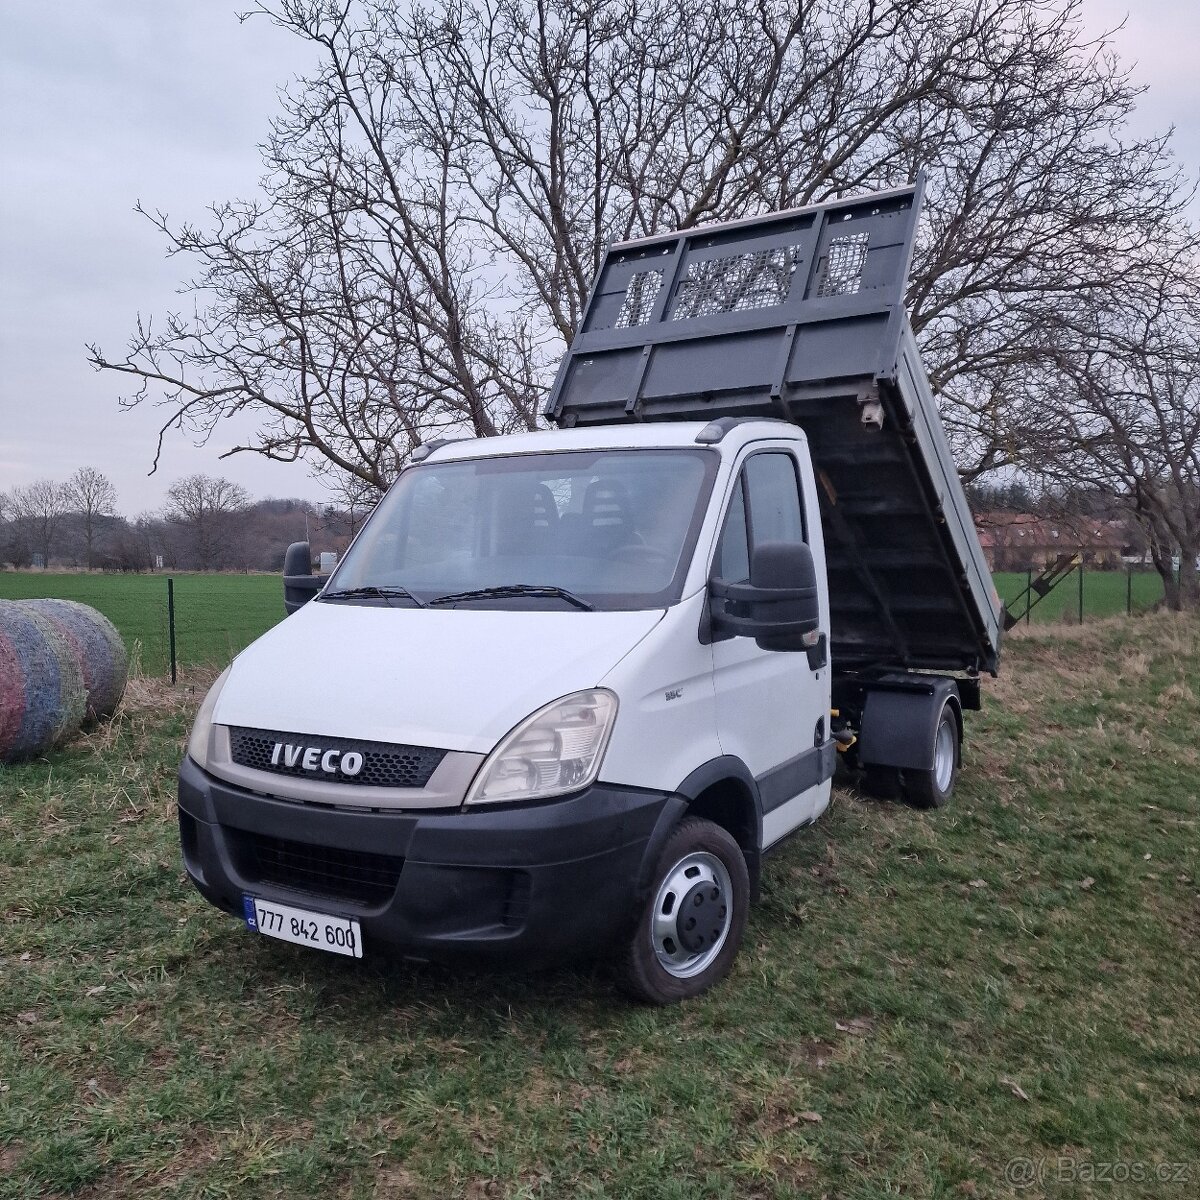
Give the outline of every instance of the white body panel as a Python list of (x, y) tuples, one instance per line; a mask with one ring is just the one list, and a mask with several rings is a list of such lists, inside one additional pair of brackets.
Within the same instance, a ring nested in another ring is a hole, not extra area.
[(711, 647), (700, 644), (697, 634), (706, 594), (700, 591), (669, 609), (663, 621), (600, 682), (619, 696), (621, 708), (599, 779), (607, 783), (674, 791), (696, 767), (722, 754), (717, 734)]
[(811, 823), (823, 813), (830, 803), (833, 782), (828, 780), (801, 793), (764, 816), (763, 820), (762, 843), (764, 848), (769, 847), (800, 826)]
[(316, 602), (305, 606), (243, 651), (235, 663), (214, 710), (214, 723), (331, 737), (355, 738), (485, 753), (530, 712), (559, 697), (594, 685), (662, 619), (662, 612), (515, 611), (367, 606)]

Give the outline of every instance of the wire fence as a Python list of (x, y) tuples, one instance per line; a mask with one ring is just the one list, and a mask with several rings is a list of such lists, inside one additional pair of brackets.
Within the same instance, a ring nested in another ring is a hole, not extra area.
[[(225, 666), (239, 651), (284, 618), (282, 582), (280, 575), (178, 574), (171, 576), (28, 572), (0, 572), (0, 598), (11, 599), (50, 596), (87, 603), (112, 620), (124, 639), (136, 669), (149, 676), (172, 676), (172, 644), (177, 671)], [(1163, 599), (1162, 579), (1153, 571), (1076, 569), (1034, 607), (1022, 622), (1076, 621), (1135, 614), (1151, 609)], [(1027, 588), (1031, 572), (997, 572), (993, 577), (1001, 599), (1011, 603)]]
[(169, 591), (173, 593), (174, 641), (178, 671), (185, 672), (190, 668), (224, 666), (242, 649), (284, 617), (282, 582), (280, 575), (179, 574), (172, 576), (26, 572), (0, 572), (0, 598), (14, 599), (47, 596), (77, 601), (94, 607), (112, 621), (124, 639), (135, 668), (147, 675), (170, 677), (172, 662), (172, 627)]
[[(1017, 606), (1014, 615), (1021, 616), (1021, 623), (1077, 622), (1125, 615), (1130, 616), (1150, 610), (1162, 602), (1164, 595), (1162, 579), (1156, 572), (1148, 570), (1087, 568), (1077, 566), (1025, 615), (1023, 604)], [(1036, 571), (1021, 572), (995, 572), (993, 578), (1000, 598), (1011, 608), (1036, 576)]]

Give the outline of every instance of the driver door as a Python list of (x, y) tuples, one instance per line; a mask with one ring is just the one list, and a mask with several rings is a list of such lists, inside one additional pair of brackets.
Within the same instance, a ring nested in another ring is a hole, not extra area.
[[(803, 652), (764, 651), (750, 638), (715, 634), (712, 644), (718, 733), (723, 753), (740, 758), (757, 781), (762, 802), (764, 847), (818, 815), (828, 802), (830, 783), (821, 777), (824, 757), (819, 748), (827, 738), (830, 686), (828, 666), (812, 668)], [(801, 484), (800, 463), (789, 449), (755, 449), (744, 459), (729, 500), (710, 575), (731, 582), (748, 582), (754, 546), (766, 542), (807, 541), (807, 520)], [(828, 602), (822, 604), (822, 632), (828, 633)]]

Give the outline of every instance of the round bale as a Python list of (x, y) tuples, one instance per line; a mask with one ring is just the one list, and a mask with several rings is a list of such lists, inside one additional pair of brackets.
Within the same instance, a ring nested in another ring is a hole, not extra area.
[(25, 605), (49, 619), (72, 648), (82, 673), (86, 692), (85, 721), (95, 721), (110, 717), (116, 710), (127, 684), (128, 661), (124, 644), (114, 625), (94, 608), (77, 602), (58, 599), (34, 599), (23, 601)]
[(74, 648), (48, 617), (29, 607), (26, 602), (0, 601), (0, 762), (14, 762), (41, 754), (78, 730), (86, 713), (86, 691), (81, 668)]

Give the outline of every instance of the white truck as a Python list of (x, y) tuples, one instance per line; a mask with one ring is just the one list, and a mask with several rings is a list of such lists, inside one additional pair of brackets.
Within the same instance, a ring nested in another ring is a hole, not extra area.
[(550, 964), (580, 953), (612, 953), (628, 990), (654, 1004), (696, 995), (726, 974), (737, 951), (767, 853), (826, 810), (838, 759), (875, 789), (935, 807), (950, 797), (960, 763), (964, 710), (979, 707), (980, 673), (997, 670), (1001, 612), (902, 306), (920, 186), (611, 246), (545, 412), (557, 430), (421, 447), (327, 580), (312, 574), (308, 543), (292, 546), (284, 568), (288, 618), (239, 655), (203, 701), (179, 776), (179, 811), (184, 864), (200, 893), (259, 933), (343, 955), (466, 956)]

